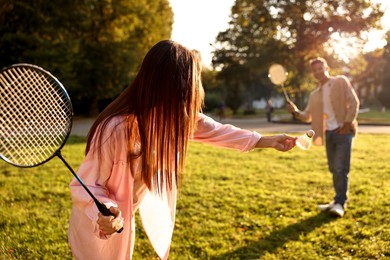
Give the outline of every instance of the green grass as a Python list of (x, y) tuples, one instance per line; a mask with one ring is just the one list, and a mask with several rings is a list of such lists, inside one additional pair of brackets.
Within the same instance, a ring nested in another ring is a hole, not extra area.
[[(317, 203), (329, 202), (333, 195), (331, 176), (327, 171), (324, 147), (313, 147), (308, 151), (302, 151), (297, 148), (284, 154), (270, 149), (256, 150), (245, 154), (197, 143), (190, 144), (185, 177), (178, 200), (175, 229), (169, 259), (388, 259), (390, 255), (390, 154), (390, 139), (388, 135), (360, 134), (354, 143), (350, 179), (350, 198), (346, 214), (343, 218), (337, 219), (318, 212), (316, 208)], [(46, 164), (36, 168), (20, 169), (0, 161), (0, 259), (72, 259), (67, 243), (67, 230), (71, 204), (68, 184), (73, 176), (57, 157)], [(62, 155), (74, 169), (78, 168), (83, 158), (84, 138), (72, 136), (63, 150)], [(137, 216), (137, 239), (133, 259), (157, 259), (142, 229)]]
[[(358, 120), (359, 124), (367, 124), (390, 125), (390, 110), (382, 112), (379, 108), (373, 108), (367, 112), (359, 113)], [(291, 115), (285, 108), (279, 108), (274, 110), (273, 116), (280, 118), (276, 121), (290, 122), (292, 121)], [(264, 109), (259, 109), (255, 111), (255, 114), (245, 115), (243, 111), (240, 110), (236, 115), (229, 115), (230, 117), (239, 118), (265, 118), (266, 114)]]
[(369, 111), (364, 113), (360, 113), (358, 117), (358, 119), (359, 123), (374, 124), (390, 124), (390, 111), (387, 111), (383, 112), (378, 109), (372, 109)]

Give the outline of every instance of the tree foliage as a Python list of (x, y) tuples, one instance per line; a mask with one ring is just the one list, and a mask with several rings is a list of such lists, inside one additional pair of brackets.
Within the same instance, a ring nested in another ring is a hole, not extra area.
[(214, 70), (207, 68), (203, 68), (202, 73), (202, 84), (205, 91), (205, 98), (203, 111), (206, 112), (213, 112), (220, 108), (224, 103), (225, 91), (220, 81), (217, 77), (217, 72)]
[(386, 107), (388, 110), (390, 107), (390, 74), (388, 73), (390, 70), (390, 31), (388, 31), (387, 34), (387, 43), (384, 49), (383, 56), (382, 55), (384, 65), (383, 66), (383, 71), (382, 86), (382, 90), (380, 94), (379, 95), (379, 99), (383, 107)]
[[(288, 82), (294, 89), (296, 94), (303, 92), (306, 81), (307, 61), (314, 56), (320, 55), (329, 56), (324, 46), (329, 41), (332, 34), (337, 33), (343, 36), (354, 36), (358, 37), (372, 28), (380, 27), (380, 19), (383, 14), (378, 5), (366, 0), (342, 0), (338, 1), (328, 0), (261, 0), (257, 1), (243, 0), (236, 0), (232, 10), (230, 25), (226, 31), (220, 33), (217, 37), (215, 55), (213, 59), (214, 66), (222, 71), (220, 76), (224, 78), (227, 88), (238, 89), (240, 84), (244, 85), (244, 89), (250, 88), (255, 83), (260, 88), (272, 87), (268, 79), (264, 78), (269, 67), (272, 63), (283, 63), (294, 77), (290, 77)], [(240, 80), (231, 81), (231, 73), (225, 72), (233, 69)], [(248, 80), (253, 78), (254, 82), (244, 82)], [(259, 93), (265, 97), (268, 93)], [(254, 97), (257, 95), (248, 95)]]
[(33, 63), (49, 70), (61, 80), (70, 93), (73, 102), (80, 112), (97, 112), (99, 101), (115, 97), (131, 80), (147, 50), (159, 40), (170, 38), (173, 20), (173, 14), (168, 0), (140, 0), (136, 1), (116, 0), (60, 0), (56, 1), (44, 0), (31, 1), (27, 0), (0, 0), (0, 63), (2, 67), (21, 62)]

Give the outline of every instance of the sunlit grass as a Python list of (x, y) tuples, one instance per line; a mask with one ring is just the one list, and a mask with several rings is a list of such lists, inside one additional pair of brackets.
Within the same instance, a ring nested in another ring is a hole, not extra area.
[[(302, 151), (297, 148), (287, 154), (268, 149), (242, 153), (197, 143), (190, 143), (185, 176), (178, 200), (175, 229), (171, 248), (170, 259), (383, 259), (390, 257), (390, 202), (387, 197), (390, 192), (390, 139), (388, 135), (361, 134), (354, 143), (348, 208), (344, 218), (338, 219), (319, 213), (316, 208), (316, 204), (331, 201), (333, 194), (331, 177), (326, 168), (325, 152), (323, 147), (313, 147), (308, 151)], [(68, 186), (72, 175), (57, 157), (44, 165), (29, 169), (20, 169), (0, 161), (0, 258), (11, 259), (72, 259), (67, 242), (67, 230), (71, 204)], [(82, 162), (86, 139), (72, 136), (63, 150), (62, 155), (75, 170)], [(134, 259), (156, 259), (156, 255), (151, 248), (137, 216), (137, 238)]]
[(358, 121), (361, 123), (365, 123), (368, 124), (372, 123), (377, 124), (390, 124), (390, 111), (381, 111), (378, 109), (373, 109), (365, 113), (360, 113), (358, 117)]
[[(374, 108), (367, 111), (358, 114), (358, 120), (359, 124), (367, 124), (390, 125), (390, 110), (383, 111), (377, 108)], [(276, 121), (292, 122), (292, 117), (290, 113), (284, 108), (276, 108), (273, 113), (274, 119), (277, 118)], [(230, 115), (230, 117), (239, 118), (265, 118), (266, 116), (264, 109), (257, 109), (254, 114), (245, 115), (243, 111), (238, 111), (238, 115)]]

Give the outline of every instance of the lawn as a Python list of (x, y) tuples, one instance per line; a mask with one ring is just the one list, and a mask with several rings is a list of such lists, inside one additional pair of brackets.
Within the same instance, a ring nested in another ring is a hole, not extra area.
[[(382, 134), (360, 134), (354, 143), (348, 208), (345, 216), (339, 219), (317, 212), (317, 203), (329, 202), (333, 195), (331, 177), (326, 168), (325, 152), (323, 147), (313, 147), (306, 152), (295, 148), (289, 152), (284, 153), (269, 149), (257, 150), (247, 153), (221, 149), (198, 143), (190, 143), (185, 175), (177, 206), (177, 219), (171, 249), (170, 259), (388, 259), (390, 255), (390, 148), (390, 136)], [(25, 169), (17, 168), (0, 161), (0, 259), (72, 259), (67, 243), (67, 229), (71, 206), (68, 184), (73, 176), (57, 157), (41, 167)], [(85, 146), (85, 138), (72, 136), (63, 150), (63, 156), (76, 170), (81, 163)], [(157, 259), (140, 225), (137, 216), (137, 236), (134, 259)]]
[(359, 113), (358, 120), (360, 123), (371, 124), (385, 124), (389, 125), (390, 123), (390, 112), (389, 110), (385, 111), (381, 111), (378, 109), (372, 109), (368, 111), (363, 113)]
[[(363, 109), (358, 115), (358, 120), (359, 124), (380, 125), (390, 125), (390, 110), (383, 111), (378, 108), (374, 108), (370, 109)], [(279, 108), (274, 110), (273, 116), (275, 121), (283, 122), (287, 122), (292, 123), (292, 117), (290, 113), (284, 108)], [(230, 115), (230, 117), (239, 118), (264, 118), (266, 117), (264, 109), (255, 110), (255, 114), (245, 115), (244, 111), (239, 111), (237, 115)], [(293, 123), (298, 123), (301, 121), (296, 121)]]

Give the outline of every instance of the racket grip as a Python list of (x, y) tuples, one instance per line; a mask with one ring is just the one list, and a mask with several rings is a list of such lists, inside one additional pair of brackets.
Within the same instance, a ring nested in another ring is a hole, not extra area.
[[(105, 216), (112, 216), (116, 217), (103, 203), (97, 202), (96, 203), (96, 204), (101, 214)], [(117, 232), (117, 233), (121, 233), (123, 231), (123, 227), (121, 227)]]
[[(62, 160), (66, 167), (70, 170), (73, 175), (79, 182), (85, 190), (91, 197), (92, 198), (101, 214), (105, 216), (111, 216), (109, 215), (116, 217), (103, 203), (99, 202), (79, 177), (65, 160), (62, 156), (60, 151), (59, 149), (56, 153), (57, 156)], [(123, 227), (117, 231), (117, 233), (121, 233), (123, 231)]]

